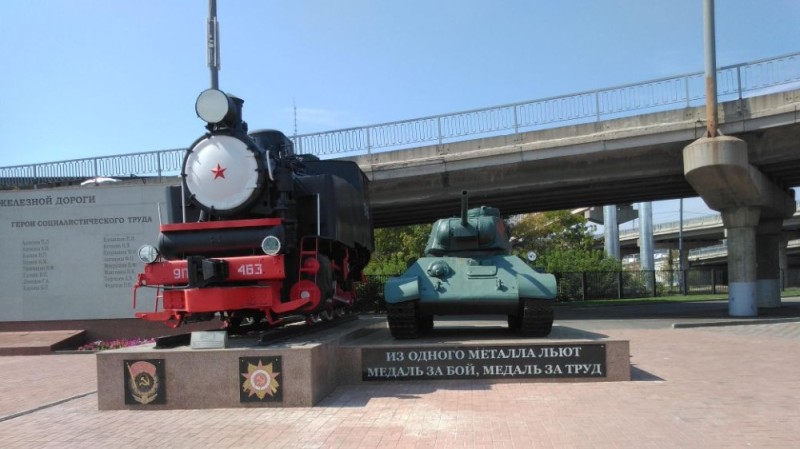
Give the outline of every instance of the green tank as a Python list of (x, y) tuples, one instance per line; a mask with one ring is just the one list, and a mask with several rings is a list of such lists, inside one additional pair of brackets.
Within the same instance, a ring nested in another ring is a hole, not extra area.
[(388, 279), (384, 291), (390, 331), (395, 338), (402, 339), (416, 338), (433, 327), (433, 315), (496, 314), (507, 314), (509, 328), (534, 337), (544, 337), (550, 333), (553, 321), (553, 306), (556, 295), (556, 281), (554, 275), (537, 272), (521, 259), (511, 253), (508, 230), (497, 208), (483, 206), (467, 210), (467, 191), (463, 191), (460, 217), (437, 220), (433, 226), (423, 256), (412, 263), (402, 275)]

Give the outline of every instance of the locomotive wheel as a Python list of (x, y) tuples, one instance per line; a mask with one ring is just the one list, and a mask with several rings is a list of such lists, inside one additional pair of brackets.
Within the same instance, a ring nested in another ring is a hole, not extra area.
[(417, 338), (421, 335), (420, 320), (417, 301), (411, 301), (398, 304), (387, 304), (387, 315), (390, 331), (393, 337), (397, 339), (410, 339)]
[(544, 337), (550, 334), (554, 318), (553, 307), (552, 301), (537, 299), (524, 299), (522, 305), (521, 329), (523, 334), (532, 337)]
[(303, 276), (303, 281), (315, 281), (320, 293), (319, 303), (307, 316), (308, 325), (324, 321), (332, 321), (336, 316), (334, 311), (333, 298), (335, 286), (332, 265), (330, 260), (326, 255), (319, 253), (316, 257), (319, 266), (316, 275), (309, 275)]
[(321, 304), (326, 304), (328, 300), (332, 300), (334, 293), (334, 278), (332, 266), (329, 258), (323, 254), (319, 254), (317, 258), (320, 266), (319, 271), (317, 274), (317, 284), (321, 293)]

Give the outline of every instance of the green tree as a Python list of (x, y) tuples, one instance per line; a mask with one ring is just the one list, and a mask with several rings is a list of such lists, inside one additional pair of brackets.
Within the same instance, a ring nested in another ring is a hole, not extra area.
[(431, 224), (386, 228), (375, 229), (375, 249), (372, 255), (370, 262), (365, 269), (365, 275), (395, 275), (404, 272), (409, 261), (422, 256), (431, 228)]
[(524, 215), (513, 227), (512, 234), (518, 243), (516, 250), (520, 253), (535, 251), (538, 257), (535, 265), (549, 272), (604, 271), (616, 271), (620, 269), (620, 262), (612, 258), (606, 258), (602, 251), (594, 249), (594, 239), (593, 235), (595, 228), (582, 215), (574, 214), (567, 210), (544, 212)]
[[(535, 251), (539, 257), (535, 264), (549, 272), (588, 271), (616, 271), (620, 269), (620, 263), (614, 259), (606, 258), (601, 251), (594, 249), (593, 226), (582, 216), (572, 214), (568, 211), (552, 211), (525, 215), (512, 227), (512, 237), (518, 242), (514, 251), (523, 256), (528, 251)], [(409, 261), (422, 256), (431, 228), (429, 224), (375, 229), (375, 249), (370, 262), (364, 273), (369, 275), (396, 275), (406, 270)]]
[(578, 248), (557, 248), (544, 253), (536, 260), (536, 265), (543, 268), (546, 272), (562, 272), (607, 271), (617, 271), (621, 270), (621, 262), (613, 258), (606, 257), (602, 251), (598, 250)]
[(513, 227), (512, 234), (523, 241), (522, 246), (528, 250), (532, 250), (542, 253), (556, 249), (592, 249), (594, 226), (588, 224), (586, 219), (582, 215), (573, 214), (567, 210), (551, 211), (523, 215)]

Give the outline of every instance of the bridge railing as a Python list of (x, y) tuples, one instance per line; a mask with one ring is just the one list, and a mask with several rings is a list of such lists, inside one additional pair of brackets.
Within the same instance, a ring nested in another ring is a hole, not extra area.
[[(626, 116), (636, 113), (702, 105), (705, 99), (705, 84), (703, 71), (682, 75), (573, 94), (415, 119), (295, 136), (295, 141), (300, 151), (320, 155), (343, 154), (362, 154), (393, 149), (401, 149), (426, 143), (437, 144), (454, 141), (467, 136), (478, 136), (502, 132), (545, 128), (564, 123), (582, 123)], [(800, 81), (800, 52), (788, 55), (724, 67), (718, 70), (718, 97), (720, 101), (740, 99), (761, 93), (768, 93), (770, 88)]]
[(0, 185), (8, 187), (47, 183), (54, 183), (72, 180), (81, 180), (102, 177), (110, 177), (121, 178), (133, 176), (152, 176), (159, 177), (171, 175), (176, 175), (180, 172), (185, 149), (166, 150), (60, 161), (36, 164), (5, 167), (0, 167)]
[[(541, 129), (567, 124), (585, 123), (649, 112), (701, 105), (704, 101), (705, 84), (703, 72), (682, 75), (573, 94), (420, 118), (293, 136), (297, 152), (314, 154), (321, 157), (352, 156), (457, 141), (466, 137), (481, 137)], [(158, 151), (0, 168), (0, 184), (13, 186), (85, 177), (144, 176), (175, 174), (179, 171), (181, 150)], [(718, 97), (721, 102), (782, 90), (781, 86), (800, 82), (800, 52), (782, 56), (724, 67), (718, 70)]]

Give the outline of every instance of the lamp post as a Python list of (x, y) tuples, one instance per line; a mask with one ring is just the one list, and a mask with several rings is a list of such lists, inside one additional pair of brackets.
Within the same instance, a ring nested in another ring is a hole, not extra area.
[(216, 0), (209, 0), (209, 16), (207, 20), (207, 62), (210, 70), (211, 86), (212, 89), (218, 89), (219, 84), (218, 77), (218, 73), (220, 66), (219, 28), (219, 26), (216, 15)]
[(704, 27), (705, 63), (706, 103), (707, 137), (717, 137), (717, 100), (715, 38), (714, 0), (704, 0), (703, 5)]
[(680, 289), (682, 294), (687, 294), (686, 284), (686, 280), (684, 263), (683, 232), (683, 200), (682, 197), (679, 201), (679, 222), (678, 249), (679, 255)]

